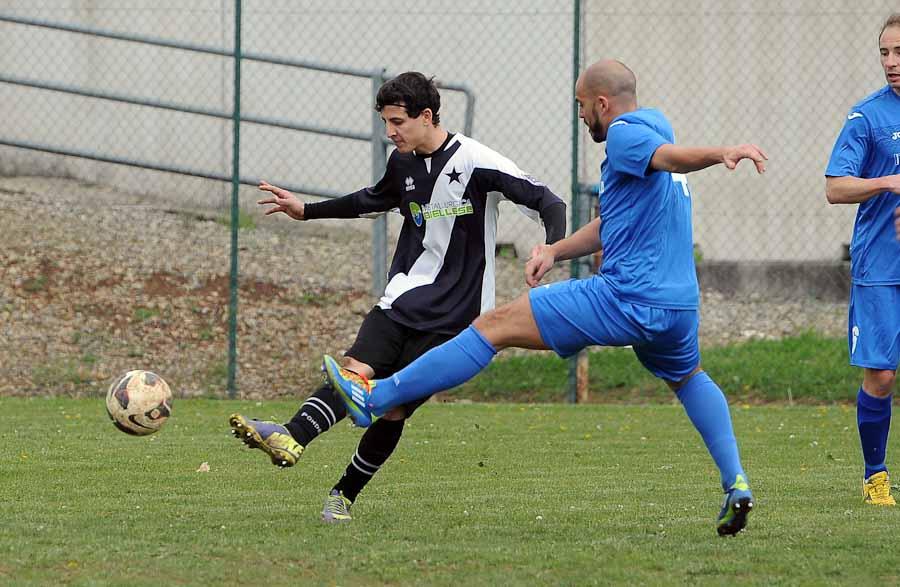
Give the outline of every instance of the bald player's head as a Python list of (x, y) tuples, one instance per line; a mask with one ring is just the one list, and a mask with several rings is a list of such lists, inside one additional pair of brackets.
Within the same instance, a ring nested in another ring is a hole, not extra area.
[(622, 113), (636, 109), (636, 78), (633, 72), (621, 62), (614, 60), (601, 60), (590, 65), (578, 78), (575, 89), (575, 96), (579, 106), (579, 114), (589, 129), (593, 140), (599, 143), (605, 140), (608, 126), (615, 117)]
[(634, 73), (624, 64), (615, 60), (601, 60), (590, 65), (580, 76), (578, 82), (590, 98), (602, 95), (609, 97), (621, 97), (634, 99), (636, 95), (636, 79)]

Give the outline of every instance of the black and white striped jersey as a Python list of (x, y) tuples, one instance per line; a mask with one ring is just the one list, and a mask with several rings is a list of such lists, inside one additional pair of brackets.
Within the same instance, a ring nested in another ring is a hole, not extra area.
[(376, 185), (334, 200), (308, 204), (304, 211), (305, 219), (355, 217), (397, 209), (404, 219), (384, 294), (377, 304), (392, 319), (416, 330), (455, 334), (470, 324), (481, 313), (494, 307), (495, 247), (499, 202), (506, 198), (534, 220), (543, 220), (548, 244), (565, 236), (565, 203), (543, 184), (521, 171), (513, 162), (478, 142), (460, 134), (449, 134), (443, 145), (429, 155), (391, 153), (384, 176)]

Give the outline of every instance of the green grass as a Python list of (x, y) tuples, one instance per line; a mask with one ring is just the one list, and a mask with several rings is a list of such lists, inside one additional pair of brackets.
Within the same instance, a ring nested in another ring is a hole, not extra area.
[[(776, 341), (757, 340), (728, 346), (703, 349), (702, 365), (730, 397), (744, 400), (826, 402), (853, 400), (862, 379), (862, 371), (848, 364), (846, 341), (809, 333)], [(534, 353), (495, 360), (485, 371), (458, 390), (459, 397), (481, 400), (501, 400), (511, 398), (544, 402), (559, 401), (565, 397), (569, 363), (551, 354)], [(671, 393), (665, 385), (643, 368), (630, 349), (608, 348), (590, 352), (589, 387), (593, 401), (643, 400), (664, 401), (671, 399)]]
[(154, 318), (160, 315), (159, 309), (153, 308), (149, 308), (140, 306), (133, 309), (133, 313), (134, 319), (140, 322), (143, 322)]
[[(251, 230), (256, 228), (256, 220), (254, 216), (248, 213), (243, 210), (239, 210), (238, 215), (238, 226), (239, 230)], [(216, 217), (216, 222), (230, 228), (232, 219), (230, 215), (225, 216)]]
[[(312, 444), (297, 467), (283, 471), (272, 467), (260, 452), (248, 450), (226, 434), (225, 419), (233, 409), (264, 417), (287, 418), (297, 403), (176, 400), (173, 420), (155, 437), (135, 438), (116, 432), (106, 419), (102, 400), (0, 398), (4, 419), (0, 465), (4, 498), (0, 502), (0, 584), (87, 584), (508, 585), (673, 584), (803, 584), (896, 583), (900, 578), (893, 544), (900, 508), (864, 507), (859, 496), (861, 470), (854, 412), (849, 406), (758, 406), (733, 408), (736, 430), (758, 502), (748, 531), (733, 540), (716, 537), (713, 523), (720, 501), (717, 473), (679, 406), (472, 404), (425, 405), (411, 421), (399, 449), (354, 506), (355, 521), (344, 527), (325, 526), (317, 520), (324, 495), (340, 475), (361, 433), (342, 424)], [(209, 462), (210, 473), (196, 472), (202, 462)]]
[(212, 362), (202, 371), (202, 380), (206, 387), (216, 389), (224, 389), (227, 384), (228, 372), (228, 364), (224, 361)]

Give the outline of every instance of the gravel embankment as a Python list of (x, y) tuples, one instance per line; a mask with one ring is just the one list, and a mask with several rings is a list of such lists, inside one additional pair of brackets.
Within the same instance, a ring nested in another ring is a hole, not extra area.
[[(0, 396), (42, 393), (99, 394), (120, 372), (143, 367), (159, 372), (180, 395), (224, 395), (230, 232), (213, 211), (184, 211), (152, 199), (73, 181), (41, 178), (0, 178)], [(239, 386), (243, 397), (305, 396), (320, 380), (318, 365), (322, 353), (338, 353), (351, 343), (362, 318), (374, 301), (367, 292), (371, 281), (369, 237), (349, 228), (368, 220), (347, 221), (341, 231), (331, 224), (255, 216), (255, 228), (240, 231)], [(835, 337), (846, 333), (846, 304), (804, 300), (776, 302), (759, 299), (727, 300), (713, 292), (705, 292), (702, 309), (702, 344), (715, 344), (761, 337), (777, 338), (812, 329)], [(498, 259), (498, 301), (505, 301), (523, 291), (521, 260)]]

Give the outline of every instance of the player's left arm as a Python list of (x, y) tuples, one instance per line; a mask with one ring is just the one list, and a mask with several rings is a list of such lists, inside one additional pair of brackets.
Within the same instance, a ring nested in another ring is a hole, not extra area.
[(551, 244), (565, 237), (566, 231), (566, 203), (541, 182), (523, 172), (511, 161), (492, 152), (493, 161), (483, 167), (476, 166), (473, 172), (473, 180), (481, 182), (481, 188), (484, 193), (495, 191), (502, 193), (507, 199), (520, 206), (536, 211), (540, 217), (545, 229), (545, 243)]
[(761, 148), (753, 144), (744, 144), (729, 146), (705, 147), (688, 147), (667, 143), (658, 147), (651, 159), (650, 164), (651, 169), (659, 171), (667, 171), (673, 173), (688, 173), (706, 168), (718, 164), (722, 164), (730, 170), (734, 170), (740, 161), (746, 159), (753, 161), (758, 173), (764, 173), (768, 156)]

